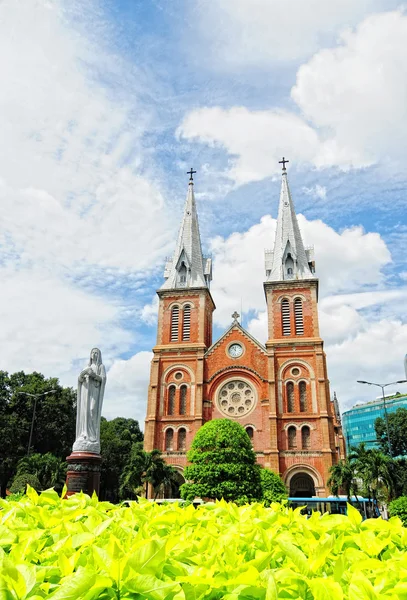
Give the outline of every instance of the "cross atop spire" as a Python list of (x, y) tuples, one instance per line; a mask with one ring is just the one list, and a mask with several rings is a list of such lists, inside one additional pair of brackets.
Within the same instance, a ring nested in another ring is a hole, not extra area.
[(192, 166), (190, 170), (186, 173), (190, 175), (189, 181), (192, 182), (193, 182), (193, 174), (197, 173), (196, 172), (196, 170), (193, 170)]
[(281, 161), (278, 161), (280, 162), (278, 163), (283, 165), (282, 170), (283, 172), (287, 170), (286, 169), (285, 164), (289, 162), (289, 160), (286, 160), (284, 156), (283, 157)]

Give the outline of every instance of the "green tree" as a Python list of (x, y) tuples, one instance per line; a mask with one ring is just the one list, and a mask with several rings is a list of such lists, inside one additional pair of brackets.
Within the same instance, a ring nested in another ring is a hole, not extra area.
[(225, 419), (219, 419), (208, 422), (199, 429), (188, 452), (187, 457), (191, 464), (185, 470), (184, 475), (188, 483), (181, 485), (181, 497), (187, 500), (192, 500), (197, 496), (202, 498), (221, 499), (242, 503), (261, 499), (262, 493), (260, 475), (260, 467), (256, 462), (256, 457), (250, 440), (244, 428), (238, 423)]
[(407, 527), (407, 496), (402, 496), (392, 501), (389, 505), (389, 513), (391, 517), (398, 516), (402, 521), (404, 526)]
[(132, 444), (129, 460), (126, 464), (120, 477), (120, 482), (119, 495), (121, 499), (134, 499), (143, 492), (144, 476), (148, 458), (148, 454), (143, 449), (143, 442), (137, 442)]
[(330, 468), (330, 476), (327, 482), (327, 484), (333, 495), (338, 496), (342, 491), (347, 495), (348, 502), (351, 502), (351, 495), (353, 494), (357, 500), (358, 491), (357, 487), (355, 466), (347, 457), (345, 460), (341, 460)]
[(18, 494), (25, 493), (28, 484), (37, 491), (41, 491), (41, 487), (40, 483), (35, 475), (28, 473), (22, 473), (15, 476), (12, 483), (10, 487), (10, 494)]
[[(387, 417), (388, 421), (388, 425), (391, 442), (392, 456), (407, 456), (407, 408), (398, 408), (395, 412), (389, 413)], [(375, 429), (377, 441), (379, 442), (381, 451), (390, 456), (386, 422), (382, 417), (378, 417), (375, 421)]]
[(363, 492), (367, 497), (377, 501), (379, 494), (387, 500), (394, 497), (394, 482), (392, 478), (390, 466), (391, 459), (379, 450), (375, 449), (367, 449), (362, 442), (357, 448), (351, 448), (349, 458), (354, 467), (357, 477), (362, 480), (364, 489)]
[[(139, 447), (133, 449), (133, 444), (139, 444), (143, 439), (143, 435), (136, 420), (119, 417), (109, 421), (102, 417), (101, 424), (101, 444), (102, 466), (101, 478), (100, 497), (113, 502), (118, 502), (121, 498), (121, 488), (123, 485), (123, 475), (131, 460), (132, 452), (137, 454)], [(122, 488), (122, 492), (125, 493), (125, 488)]]
[(49, 452), (44, 454), (37, 453), (24, 457), (18, 462), (16, 477), (25, 474), (30, 474), (36, 477), (42, 490), (51, 488), (55, 488), (60, 493), (65, 483), (67, 465), (65, 461)]
[(268, 469), (262, 468), (260, 472), (262, 495), (262, 499), (265, 506), (270, 506), (272, 502), (280, 502), (288, 497), (287, 489), (279, 475)]
[(7, 484), (15, 475), (17, 468), (18, 461), (27, 454), (35, 399), (27, 394), (42, 394), (51, 390), (56, 390), (52, 394), (37, 397), (37, 401), (31, 448), (30, 452), (45, 454), (50, 452), (62, 460), (70, 453), (75, 435), (75, 423), (76, 393), (70, 388), (63, 388), (55, 377), (47, 379), (41, 374), (36, 372), (29, 374), (18, 372), (10, 375), (4, 371), (0, 371), (0, 455), (2, 459), (0, 463), (0, 484), (1, 494), (5, 496)]
[(165, 462), (160, 451), (155, 449), (151, 452), (145, 454), (146, 459), (145, 466), (145, 470), (141, 479), (146, 483), (146, 495), (148, 494), (147, 485), (151, 485), (154, 492), (154, 498), (156, 498), (164, 485), (170, 487), (176, 483), (177, 474), (176, 470)]

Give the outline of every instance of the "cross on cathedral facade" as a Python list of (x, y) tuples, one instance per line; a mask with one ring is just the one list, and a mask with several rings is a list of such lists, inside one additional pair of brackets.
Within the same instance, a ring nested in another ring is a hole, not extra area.
[[(330, 467), (344, 457), (344, 445), (339, 416), (330, 397), (326, 360), (320, 335), (317, 303), (319, 282), (316, 276), (313, 250), (305, 248), (299, 228), (289, 187), (285, 160), (279, 161), (283, 166), (279, 208), (273, 251), (265, 253), (265, 292), (268, 324), (264, 344), (252, 336), (238, 321), (240, 315), (235, 311), (232, 316), (233, 322), (217, 341), (212, 340), (212, 322), (215, 305), (210, 289), (212, 274), (211, 258), (203, 257), (193, 185), (189, 185), (183, 218), (174, 254), (165, 267), (163, 284), (157, 292), (159, 298), (157, 344), (153, 349), (144, 442), (146, 451), (159, 449), (168, 463), (175, 467), (179, 476), (179, 484), (183, 483), (183, 471), (187, 463), (186, 454), (198, 429), (210, 419), (226, 418), (238, 421), (247, 431), (260, 464), (280, 474), (292, 496), (328, 496), (327, 482)], [(165, 497), (177, 497), (178, 491), (174, 488), (165, 491)], [(195, 171), (190, 168), (190, 182)]]

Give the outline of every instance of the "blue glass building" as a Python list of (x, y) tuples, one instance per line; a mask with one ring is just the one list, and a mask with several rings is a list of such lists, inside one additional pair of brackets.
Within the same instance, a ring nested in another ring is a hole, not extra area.
[[(363, 404), (359, 404), (342, 414), (342, 423), (344, 436), (347, 450), (352, 446), (358, 446), (361, 442), (365, 442), (367, 448), (378, 448), (379, 446), (376, 441), (376, 437), (374, 425), (375, 421), (378, 417), (384, 418), (384, 406), (383, 399), (381, 398)], [(407, 394), (397, 394), (390, 396), (386, 396), (386, 409), (388, 414), (395, 411), (399, 408), (407, 408)]]

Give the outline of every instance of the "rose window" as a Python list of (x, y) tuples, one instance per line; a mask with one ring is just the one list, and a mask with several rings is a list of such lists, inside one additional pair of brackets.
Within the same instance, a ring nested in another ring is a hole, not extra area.
[(235, 380), (227, 383), (222, 386), (218, 394), (218, 406), (221, 412), (230, 417), (241, 417), (250, 412), (255, 404), (255, 393), (251, 385), (245, 381)]

